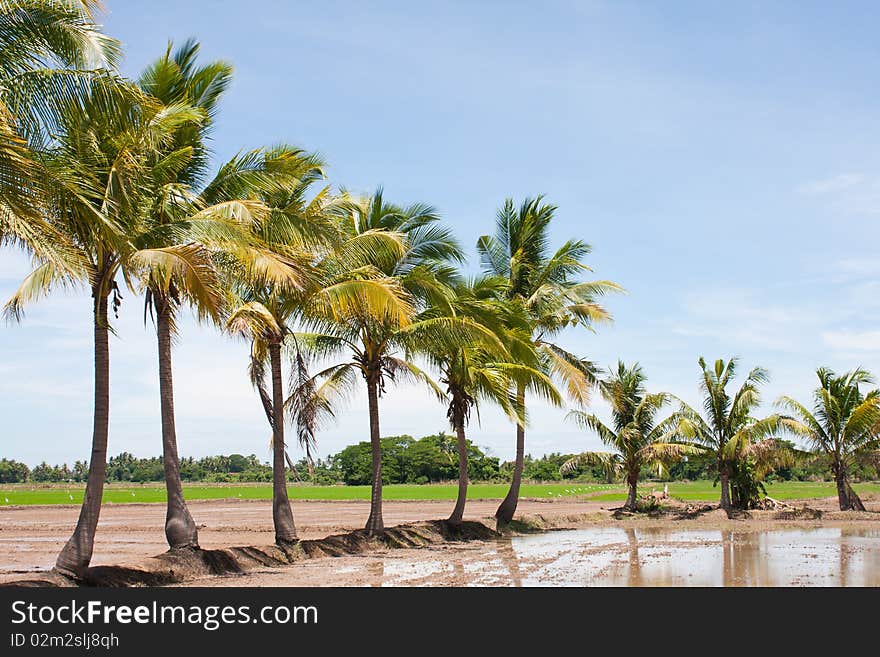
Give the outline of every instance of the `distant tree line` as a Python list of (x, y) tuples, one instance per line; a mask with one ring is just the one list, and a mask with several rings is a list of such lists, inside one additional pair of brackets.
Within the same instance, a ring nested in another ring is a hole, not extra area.
[[(405, 435), (382, 438), (383, 484), (421, 484), (454, 481), (457, 477), (455, 436), (440, 433), (418, 439)], [(335, 455), (309, 463), (304, 457), (287, 472), (288, 480), (320, 484), (366, 485), (370, 483), (371, 469), (370, 443), (365, 441), (347, 447)], [(272, 477), (272, 466), (255, 455), (230, 454), (199, 458), (182, 458), (180, 464), (182, 480), (190, 482), (270, 482)], [(562, 465), (571, 460), (574, 454), (552, 453), (538, 458), (525, 455), (523, 475), (525, 480), (543, 482), (569, 480), (588, 482), (608, 482), (608, 472), (599, 465), (582, 465), (562, 471)], [(0, 462), (0, 483), (17, 483), (86, 482), (89, 463), (77, 460), (73, 466), (41, 463), (33, 468), (14, 460), (3, 458)], [(164, 471), (161, 457), (137, 458), (126, 451), (108, 460), (106, 482), (163, 482)], [(508, 482), (512, 479), (514, 462), (501, 462), (468, 440), (468, 476), (471, 481)], [(766, 479), (770, 481), (826, 481), (832, 479), (830, 464), (826, 457), (818, 456), (791, 466), (776, 468)], [(695, 480), (716, 478), (711, 455), (695, 455), (671, 465), (663, 479)], [(871, 462), (853, 465), (852, 477), (857, 481), (880, 479), (880, 468)], [(640, 480), (656, 478), (656, 472), (646, 467), (640, 472)]]

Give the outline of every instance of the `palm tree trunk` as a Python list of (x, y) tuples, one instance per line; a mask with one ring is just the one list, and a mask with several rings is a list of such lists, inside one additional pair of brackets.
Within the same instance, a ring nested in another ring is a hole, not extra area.
[[(518, 423), (516, 430), (516, 452), (512, 482), (507, 495), (496, 511), (495, 516), (498, 525), (502, 526), (510, 523), (513, 518), (517, 506), (524, 464), (524, 427)], [(520, 408), (524, 408), (525, 400), (525, 390), (521, 387), (517, 388), (517, 403)]]
[(163, 461), (167, 499), (165, 530), (166, 539), (171, 549), (198, 547), (198, 534), (196, 525), (187, 507), (183, 494), (180, 474), (175, 423), (172, 366), (171, 330), (170, 326), (172, 309), (165, 295), (154, 293), (158, 345)]
[(94, 405), (92, 449), (84, 498), (77, 524), (72, 535), (62, 549), (56, 561), (55, 569), (62, 573), (79, 576), (90, 563), (101, 506), (106, 467), (109, 421), (109, 356), (108, 293), (97, 283), (93, 288), (94, 312)]
[(839, 502), (839, 507), (841, 511), (850, 510), (850, 503), (847, 488), (846, 477), (838, 473), (835, 476)]
[(281, 365), (281, 341), (276, 339), (269, 344), (271, 368), (273, 404), (273, 516), (276, 543), (283, 544), (295, 542), (297, 538), (293, 516), (288, 497), (286, 475), (283, 406), (283, 389)]
[(456, 524), (460, 524), (463, 519), (463, 514), (466, 502), (468, 483), (468, 469), (467, 446), (464, 422), (460, 419), (456, 421), (457, 446), (459, 466), (458, 489), (458, 495), (455, 507), (448, 520), (449, 523)]
[(842, 463), (838, 463), (833, 467), (837, 487), (839, 503), (839, 507), (841, 511), (849, 510), (866, 511), (865, 507), (860, 498), (850, 485), (845, 467)]
[(624, 509), (629, 510), (633, 510), (636, 506), (637, 494), (638, 472), (635, 476), (627, 475), (628, 494)]
[(382, 513), (382, 467), (380, 433), (378, 401), (378, 383), (372, 378), (367, 379), (370, 428), (370, 433), (372, 456), (371, 507), (367, 523), (365, 528), (370, 536), (384, 533), (384, 525)]
[(720, 505), (723, 510), (730, 511), (732, 507), (731, 505), (730, 486), (728, 465), (722, 463), (720, 470), (721, 494), (721, 500)]

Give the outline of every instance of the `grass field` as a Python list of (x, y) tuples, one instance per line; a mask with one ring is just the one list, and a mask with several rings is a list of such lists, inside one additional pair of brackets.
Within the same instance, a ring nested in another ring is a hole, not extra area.
[[(24, 505), (81, 504), (83, 495), (83, 486), (18, 484), (0, 486), (0, 506)], [(568, 483), (524, 484), (521, 489), (521, 498), (548, 498), (568, 496), (586, 496), (597, 501), (616, 501), (625, 499), (625, 488), (618, 484), (578, 484)], [(199, 484), (185, 485), (184, 490), (187, 499), (271, 499), (271, 484)], [(289, 491), (290, 498), (296, 500), (368, 500), (370, 495), (369, 486), (326, 486), (290, 485)], [(163, 484), (113, 484), (105, 487), (103, 502), (114, 503), (160, 503), (166, 500)], [(454, 484), (433, 485), (390, 485), (383, 487), (384, 498), (390, 500), (455, 500), (458, 487)], [(778, 499), (800, 499), (835, 496), (836, 492), (833, 482), (780, 482), (767, 485), (768, 495)], [(721, 491), (709, 481), (671, 482), (669, 488), (670, 495), (678, 499), (696, 501), (716, 501)], [(507, 491), (507, 484), (474, 484), (469, 487), (469, 499), (502, 499)], [(880, 481), (854, 485), (859, 494), (880, 493)], [(639, 488), (641, 492), (649, 492), (652, 488), (661, 489), (662, 485), (648, 483)]]

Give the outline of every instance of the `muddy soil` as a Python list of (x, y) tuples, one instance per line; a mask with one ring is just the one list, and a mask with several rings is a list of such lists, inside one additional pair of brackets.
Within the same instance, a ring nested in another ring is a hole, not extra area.
[[(0, 507), (0, 581), (9, 575), (50, 569), (73, 528), (79, 513), (78, 505)], [(97, 535), (92, 565), (117, 564), (159, 554), (167, 549), (164, 534), (165, 507), (161, 504), (108, 504), (102, 509)], [(199, 536), (201, 547), (212, 548), (245, 545), (270, 545), (274, 540), (270, 500), (229, 500), (190, 501), (189, 507), (195, 521), (200, 527)], [(362, 528), (370, 511), (368, 501), (297, 501), (292, 505), (300, 539), (313, 539)], [(383, 508), (385, 526), (389, 526), (448, 517), (454, 503), (447, 501), (384, 501)], [(614, 505), (566, 499), (555, 501), (521, 501), (518, 511), (523, 514), (560, 516), (589, 513), (607, 514), (606, 508)], [(490, 500), (469, 502), (465, 519), (490, 522), (498, 503)]]
[[(678, 554), (681, 532), (697, 537), (706, 562), (717, 562), (726, 536), (741, 536), (730, 545), (757, 545), (755, 555), (765, 554), (766, 533), (787, 532), (804, 545), (805, 559), (818, 549), (813, 546), (819, 530), (831, 531), (834, 536), (820, 538), (837, 546), (835, 555), (854, 550), (849, 543), (867, 536), (871, 564), (878, 565), (873, 553), (880, 527), (880, 499), (866, 498), (867, 513), (836, 511), (836, 498), (790, 502), (791, 507), (772, 511), (754, 511), (731, 519), (709, 504), (669, 502), (662, 512), (651, 514), (627, 514), (616, 511), (616, 503), (566, 498), (554, 500), (521, 500), (517, 517), (528, 521), (530, 528), (600, 530), (618, 537), (606, 544), (591, 535), (561, 540), (562, 535), (550, 530), (545, 541), (520, 534), (500, 540), (479, 540), (412, 548), (371, 547), (362, 554), (346, 554), (333, 558), (333, 568), (327, 568), (327, 558), (307, 559), (282, 568), (248, 567), (246, 572), (221, 576), (195, 576), (182, 585), (215, 586), (248, 586), (517, 585), (552, 582), (579, 585), (594, 583), (637, 584), (632, 575), (631, 547), (634, 535), (643, 554), (653, 558)], [(0, 583), (50, 569), (77, 517), (78, 507), (71, 506), (0, 508)], [(134, 563), (165, 552), (162, 504), (106, 505), (101, 516), (92, 566)], [(260, 500), (212, 500), (191, 502), (190, 509), (200, 528), (200, 542), (204, 548), (272, 545), (271, 503)], [(301, 539), (316, 539), (360, 529), (369, 511), (367, 501), (325, 502), (295, 502), (293, 507)], [(451, 511), (448, 501), (387, 501), (383, 504), (386, 527), (443, 518)], [(469, 501), (466, 518), (494, 527), (493, 516), (497, 501)], [(626, 573), (626, 581), (607, 577), (585, 581), (565, 579), (570, 572), (584, 573), (598, 563), (607, 562), (610, 575)], [(572, 558), (578, 565), (556, 571), (551, 568)], [(737, 583), (720, 570), (721, 583)], [(809, 583), (808, 578), (787, 583)]]

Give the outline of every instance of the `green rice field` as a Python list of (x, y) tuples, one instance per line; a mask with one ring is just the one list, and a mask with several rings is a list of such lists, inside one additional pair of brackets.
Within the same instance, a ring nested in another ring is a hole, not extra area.
[[(25, 505), (80, 504), (83, 497), (83, 486), (15, 484), (11, 485), (0, 485), (0, 506)], [(522, 484), (521, 493), (522, 498), (552, 498), (580, 496), (599, 501), (616, 501), (625, 499), (625, 488), (619, 484), (555, 482)], [(185, 497), (190, 500), (217, 499), (271, 499), (271, 484), (200, 484), (184, 485)], [(289, 497), (295, 500), (368, 500), (370, 495), (369, 486), (318, 486), (294, 484), (289, 486)], [(166, 498), (163, 484), (146, 484), (112, 484), (105, 487), (103, 499), (105, 503), (163, 503)], [(383, 490), (385, 500), (455, 500), (457, 493), (457, 484), (452, 483), (421, 485), (387, 485)], [(766, 485), (768, 494), (776, 499), (802, 499), (835, 496), (836, 490), (833, 482), (780, 482)], [(669, 495), (682, 500), (697, 501), (716, 501), (721, 492), (711, 481), (669, 482)], [(505, 484), (474, 484), (469, 487), (469, 499), (502, 499), (509, 487)], [(853, 485), (859, 494), (880, 493), (880, 481)], [(647, 482), (640, 487), (640, 492), (662, 489), (663, 484)]]

